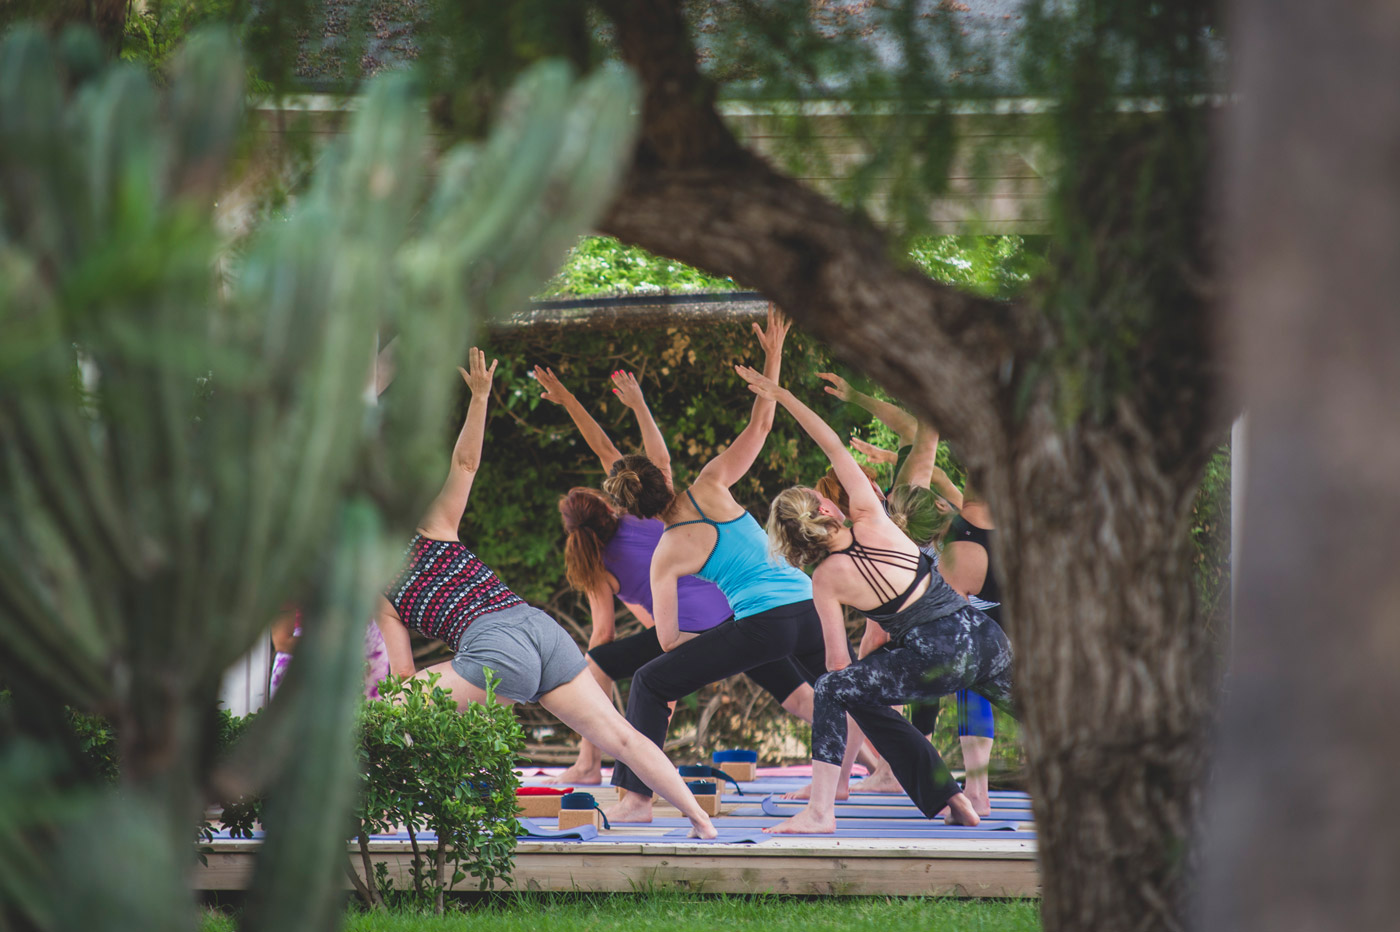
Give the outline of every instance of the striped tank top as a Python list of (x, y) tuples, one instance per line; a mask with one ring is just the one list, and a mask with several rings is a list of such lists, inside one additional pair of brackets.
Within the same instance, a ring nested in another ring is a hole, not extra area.
[(462, 636), (472, 622), (483, 615), (526, 603), (501, 582), (494, 572), (463, 544), (457, 541), (437, 541), (415, 535), (405, 552), (403, 567), (383, 593), (404, 624), (455, 649)]

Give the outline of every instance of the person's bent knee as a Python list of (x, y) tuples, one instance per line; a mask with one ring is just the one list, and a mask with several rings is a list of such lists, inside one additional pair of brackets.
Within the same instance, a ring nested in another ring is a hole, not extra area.
[(843, 691), (843, 678), (839, 676), (840, 671), (833, 673), (829, 673), (819, 678), (814, 686), (814, 703), (834, 702), (840, 704)]

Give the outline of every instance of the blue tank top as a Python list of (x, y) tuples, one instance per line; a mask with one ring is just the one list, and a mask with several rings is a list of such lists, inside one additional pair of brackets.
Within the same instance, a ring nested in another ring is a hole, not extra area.
[[(653, 601), (650, 583), (650, 562), (664, 530), (662, 522), (656, 519), (641, 519), (631, 515), (622, 515), (619, 520), (616, 532), (604, 548), (603, 557), (604, 567), (617, 578), (619, 585), (618, 597), (625, 602), (640, 605), (653, 614)], [(733, 613), (721, 590), (712, 583), (693, 576), (685, 576), (678, 581), (678, 609), (679, 631), (698, 632), (708, 630), (729, 619)]]
[(752, 616), (770, 609), (812, 599), (811, 579), (801, 570), (773, 559), (769, 552), (767, 537), (755, 519), (746, 512), (739, 517), (725, 522), (717, 522), (707, 518), (688, 489), (686, 495), (702, 518), (670, 525), (667, 530), (689, 524), (705, 523), (715, 528), (717, 536), (712, 551), (697, 576), (714, 583), (726, 597), (736, 620)]

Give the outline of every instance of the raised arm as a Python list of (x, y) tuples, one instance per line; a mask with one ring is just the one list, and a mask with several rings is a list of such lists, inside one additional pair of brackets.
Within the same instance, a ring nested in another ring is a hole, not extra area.
[(597, 422), (565, 387), (551, 369), (535, 366), (533, 373), (543, 389), (541, 398), (564, 407), (594, 454), (598, 456), (605, 474), (622, 455)]
[(879, 447), (853, 436), (850, 440), (850, 446), (867, 457), (874, 465), (892, 465), (898, 462), (898, 452)]
[(919, 420), (911, 451), (899, 473), (895, 476), (893, 485), (905, 484), (920, 487), (928, 487), (933, 476), (939, 440), (939, 432), (931, 425)]
[(646, 403), (643, 394), (634, 374), (619, 370), (612, 374), (613, 390), (623, 404), (633, 411), (637, 419), (641, 433), (645, 455), (664, 475), (668, 486), (673, 486), (670, 456), (665, 440)]
[(747, 367), (736, 366), (736, 371), (760, 397), (767, 397), (786, 408), (828, 457), (839, 481), (847, 493), (850, 505), (850, 517), (884, 515), (884, 510), (879, 498), (866, 476), (834, 430), (812, 410), (773, 380)]
[[(771, 429), (776, 410), (774, 400), (759, 395), (755, 400), (750, 421), (730, 445), (707, 463), (697, 478), (715, 482), (728, 489), (745, 474), (756, 459)], [(790, 325), (788, 319), (770, 302), (766, 330), (755, 323), (753, 327), (765, 352), (764, 375), (776, 383), (780, 373), (782, 346)]]
[(417, 529), (424, 537), (437, 540), (456, 540), (459, 527), (473, 483), (480, 466), (489, 397), (497, 361), (493, 360), (488, 369), (483, 352), (473, 346), (469, 352), (469, 370), (457, 368), (472, 393), (467, 414), (454, 447), (448, 477)]
[(872, 414), (899, 436), (901, 446), (913, 442), (918, 426), (917, 419), (911, 414), (891, 403), (880, 400), (853, 389), (846, 380), (833, 373), (818, 373), (819, 377), (831, 383), (825, 387), (825, 391), (844, 401), (858, 405)]

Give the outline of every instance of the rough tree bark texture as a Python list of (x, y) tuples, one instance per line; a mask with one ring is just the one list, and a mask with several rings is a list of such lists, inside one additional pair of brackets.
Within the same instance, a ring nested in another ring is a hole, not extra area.
[[(1038, 308), (972, 298), (893, 264), (885, 237), (739, 148), (713, 114), (678, 17), (668, 3), (619, 0), (608, 5), (620, 49), (648, 86), (638, 160), (602, 227), (625, 240), (729, 276), (770, 296), (851, 363), (941, 427), (991, 501), (1001, 530), (997, 554), (1006, 584), (1039, 829), (1046, 929), (1173, 929), (1182, 927), (1190, 873), (1187, 866), (1199, 810), (1203, 733), (1211, 705), (1213, 676), (1193, 593), (1187, 529), (1193, 493), (1213, 437), (1203, 430), (1212, 401), (1206, 362), (1180, 359), (1180, 349), (1203, 339), (1164, 339), (1171, 347), (1141, 372), (1144, 384), (1172, 384), (1180, 399), (1127, 398), (1101, 428), (1057, 423), (1047, 388), (1034, 391), (1028, 410), (1017, 411), (1016, 394), (1053, 336)], [(1188, 328), (1205, 315), (1191, 307), (1178, 316)], [(686, 54), (685, 69), (657, 49)]]
[(1237, 626), (1216, 787), (1211, 799), (1202, 926), (1218, 930), (1390, 929), (1400, 914), (1400, 812), (1393, 803), (1400, 763), (1400, 540), (1400, 298), (1400, 6), (1388, 0), (1319, 6), (1298, 0), (1243, 0), (1234, 23), (1241, 98), (1229, 136), (1226, 187), (1231, 196), (1231, 244), (1238, 260), (1230, 325), (1248, 416), (1246, 516), (1237, 577)]

